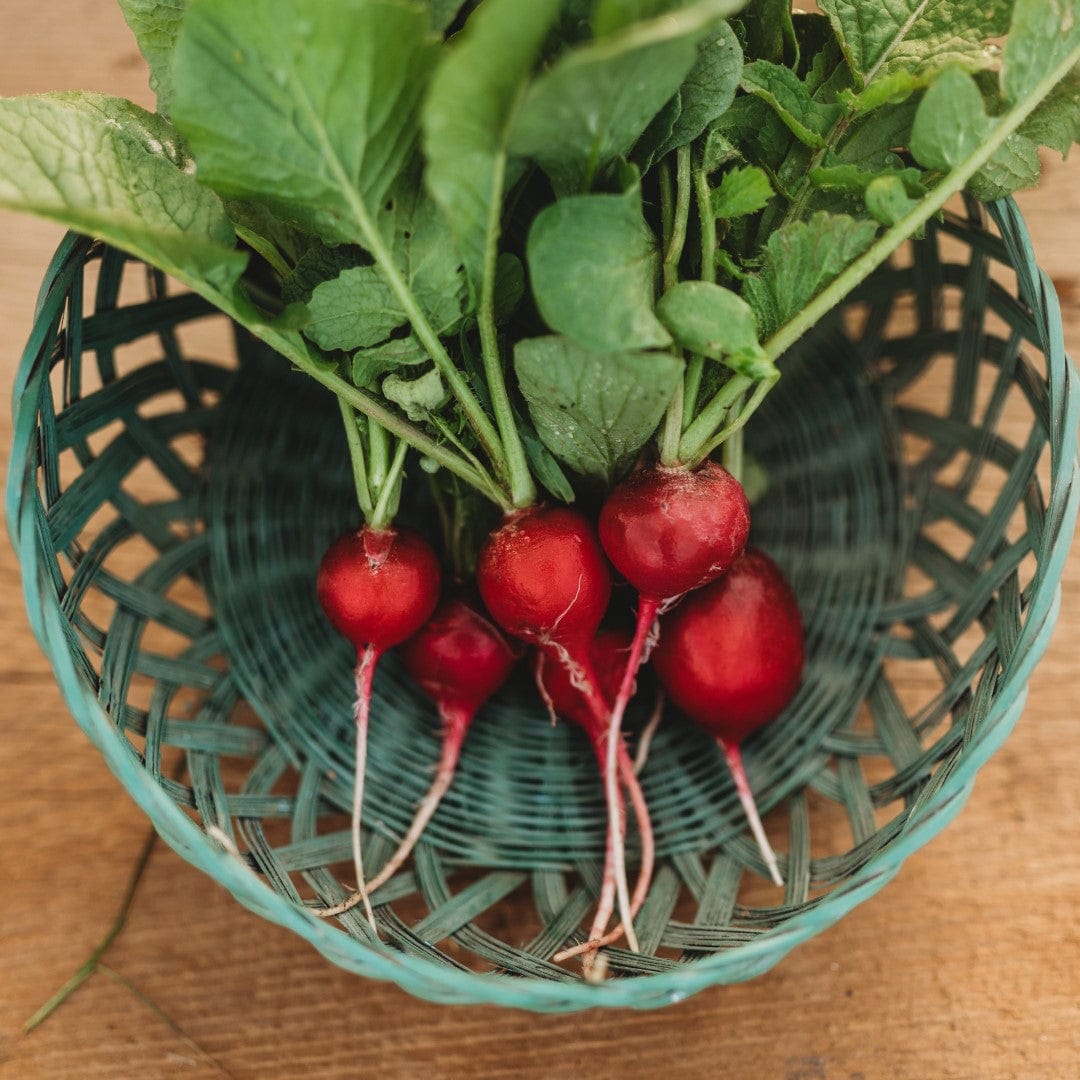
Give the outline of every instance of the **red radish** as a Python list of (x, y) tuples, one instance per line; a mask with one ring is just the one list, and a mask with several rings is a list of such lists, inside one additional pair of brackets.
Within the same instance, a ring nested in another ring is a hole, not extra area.
[(614, 770), (622, 722), (650, 638), (654, 638), (658, 613), (674, 600), (722, 575), (742, 553), (749, 533), (749, 505), (740, 482), (718, 464), (707, 460), (698, 470), (657, 466), (634, 472), (607, 496), (599, 517), (599, 539), (609, 559), (639, 593), (635, 633), (610, 718), (608, 731), (607, 772)]
[(504, 684), (519, 657), (495, 626), (461, 599), (449, 599), (444, 601), (424, 626), (401, 647), (400, 654), (405, 667), (414, 680), (436, 703), (442, 723), (442, 748), (436, 776), (400, 846), (370, 883), (368, 891), (373, 892), (393, 875), (409, 855), (451, 784), (467, 731), (480, 707)]
[(342, 904), (313, 912), (321, 916), (340, 914), (362, 900), (372, 930), (376, 930), (364, 878), (360, 840), (360, 828), (372, 679), (379, 656), (409, 638), (428, 620), (437, 605), (441, 584), (441, 571), (436, 553), (421, 537), (405, 529), (376, 529), (366, 526), (338, 538), (324, 554), (317, 576), (317, 596), (330, 622), (357, 650), (355, 721), (356, 729), (356, 774), (352, 812), (352, 844), (358, 891)]
[(766, 838), (742, 762), (740, 746), (746, 737), (776, 717), (791, 700), (799, 686), (804, 660), (803, 628), (796, 598), (776, 564), (757, 549), (748, 549), (725, 576), (690, 596), (663, 620), (663, 634), (653, 656), (654, 668), (673, 702), (719, 741), (754, 834), (775, 884), (783, 885), (776, 858)]
[[(611, 712), (597, 681), (589, 651), (610, 598), (611, 577), (594, 529), (584, 516), (568, 508), (531, 508), (508, 515), (503, 525), (489, 536), (479, 555), (476, 578), (484, 602), (497, 623), (508, 633), (535, 645), (566, 668), (597, 725), (606, 728)], [(599, 910), (610, 914), (612, 890), (618, 895), (620, 912), (631, 948), (638, 949), (630, 918), (630, 899), (626, 876), (621, 824), (623, 816), (618, 780), (617, 755), (613, 749), (602, 768), (608, 811), (608, 864), (614, 868), (614, 881), (604, 880)]]
[[(562, 665), (548, 662), (544, 653), (537, 653), (537, 682), (545, 701), (555, 714), (577, 723), (588, 734), (602, 774), (605, 770), (607, 749), (606, 724), (598, 724), (593, 711)], [(654, 862), (654, 841), (650, 817), (634, 766), (624, 745), (620, 740), (617, 759), (619, 775), (633, 805), (640, 836), (642, 855), (641, 869), (630, 904), (630, 917), (636, 916), (647, 894)], [(620, 685), (631, 640), (630, 635), (620, 630), (606, 630), (599, 633), (593, 643), (590, 652), (599, 685), (606, 701), (612, 701)], [(599, 947), (618, 939), (624, 931), (622, 924), (609, 934), (603, 935), (610, 914), (598, 908), (588, 942), (557, 954), (554, 958), (558, 962), (582, 953), (594, 954)], [(605, 879), (610, 879), (614, 869), (610, 864), (612, 853), (609, 845), (605, 860)], [(620, 818), (625, 816), (620, 798)]]

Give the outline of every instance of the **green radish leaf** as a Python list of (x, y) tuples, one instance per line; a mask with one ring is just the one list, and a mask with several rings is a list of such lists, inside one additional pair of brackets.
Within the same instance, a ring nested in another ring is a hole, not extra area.
[(944, 70), (924, 96), (916, 114), (910, 141), (911, 154), (926, 168), (946, 171), (964, 161), (982, 145), (995, 123), (986, 113), (982, 95), (974, 79), (962, 69), (954, 67)]
[(315, 287), (307, 306), (310, 318), (304, 330), (306, 336), (323, 350), (350, 349), (378, 344), (388, 338), (393, 331), (405, 324), (408, 319), (376, 266), (365, 265), (344, 270), (334, 279), (325, 281)]
[(880, 175), (870, 180), (865, 190), (865, 203), (867, 210), (874, 219), (884, 225), (889, 226), (897, 224), (919, 201), (910, 197), (903, 179), (893, 175)]
[(1067, 156), (1073, 143), (1080, 142), (1080, 71), (1074, 69), (1051, 93), (1021, 126), (1020, 133), (1038, 145), (1045, 146), (1057, 151), (1063, 158)]
[(417, 378), (407, 378), (395, 373), (387, 375), (382, 381), (381, 388), (383, 396), (401, 408), (410, 420), (417, 422), (424, 420), (429, 414), (442, 408), (449, 401), (449, 394), (439, 373), (434, 367)]
[(816, 188), (827, 191), (832, 190), (858, 196), (864, 195), (869, 185), (877, 178), (884, 177), (898, 180), (907, 194), (917, 196), (925, 194), (926, 190), (922, 182), (922, 172), (914, 167), (894, 168), (886, 166), (874, 171), (860, 168), (854, 164), (839, 163), (817, 167), (808, 174), (810, 180)]
[(863, 115), (886, 105), (897, 104), (907, 100), (911, 95), (927, 86), (931, 80), (931, 75), (917, 76), (906, 70), (899, 69), (885, 76), (876, 79), (858, 93), (851, 90), (844, 90), (838, 95), (838, 99), (845, 110), (854, 115)]
[(343, 271), (369, 264), (370, 260), (360, 247), (345, 245), (331, 247), (317, 241), (303, 254), (282, 282), (282, 298), (285, 303), (308, 303), (317, 286), (336, 279)]
[(458, 13), (464, 5), (465, 0), (427, 0), (427, 7), (429, 8), (434, 29), (441, 33), (445, 31), (456, 18)]
[[(350, 258), (358, 249), (336, 248), (313, 251), (299, 264), (286, 290), (291, 295), (297, 286), (324, 271), (325, 277), (314, 285), (307, 303), (311, 321), (305, 328), (306, 336), (324, 350), (349, 350), (376, 345), (410, 320), (379, 268), (372, 265), (348, 265), (331, 274), (332, 266)], [(442, 335), (459, 325), (466, 307), (466, 290), (461, 265), (443, 217), (433, 199), (408, 189), (390, 201), (383, 223), (393, 226), (393, 259), (435, 333)]]
[(721, 361), (741, 374), (758, 380), (770, 375), (776, 370), (759, 343), (756, 317), (748, 304), (734, 293), (713, 283), (702, 281), (685, 281), (674, 286), (666, 292), (657, 305), (657, 314), (679, 345), (690, 352)]
[(549, 493), (562, 502), (573, 503), (576, 497), (573, 487), (558, 461), (543, 443), (530, 424), (519, 417), (515, 417), (519, 432), (531, 470), (536, 479)]
[(172, 62), (178, 36), (189, 0), (119, 0), (122, 13), (150, 69), (150, 85), (157, 98), (157, 110), (162, 116), (169, 117), (172, 98)]
[(825, 135), (841, 115), (840, 106), (820, 103), (811, 98), (805, 85), (796, 74), (786, 67), (759, 60), (747, 65), (743, 72), (742, 85), (746, 91), (769, 104), (792, 133), (807, 146), (822, 149), (825, 145)]
[(697, 42), (714, 29), (722, 18), (737, 8), (738, 0), (698, 0), (693, 4), (648, 22), (639, 23), (565, 53), (531, 85), (516, 120), (510, 146), (511, 153), (534, 159), (548, 174), (559, 195), (588, 189), (597, 175), (616, 158), (626, 155), (685, 79), (698, 58)]
[(583, 195), (560, 200), (544, 209), (535, 219), (527, 239), (527, 261), (533, 296), (548, 327), (599, 353), (667, 346), (671, 339), (653, 313), (654, 286), (658, 262), (655, 240), (643, 218), (637, 193), (626, 195)]
[(901, 70), (920, 76), (952, 64), (959, 64), (970, 70), (991, 67), (996, 63), (995, 55), (987, 46), (988, 40), (1006, 33), (1014, 0), (898, 0), (869, 4), (864, 0), (819, 0), (820, 7), (830, 18), (851, 69), (864, 85)]
[(689, 5), (694, 0), (596, 0), (596, 5), (592, 20), (593, 33), (596, 38), (604, 37), (634, 23), (645, 21)]
[(492, 242), (499, 223), (510, 133), (522, 93), (528, 84), (544, 40), (559, 11), (559, 0), (488, 0), (470, 18), (464, 31), (448, 46), (432, 80), (423, 114), (424, 146), (428, 164), (425, 181), (452, 225), (475, 296), (480, 292), (487, 246)]
[(200, 283), (222, 292), (230, 292), (246, 265), (247, 255), (235, 249), (235, 235), (219, 198), (195, 182), (193, 163), (175, 130), (163, 119), (123, 100), (99, 95), (66, 93), (0, 100), (0, 207), (36, 214), (83, 233), (99, 237), (193, 286)]
[(762, 337), (767, 337), (803, 309), (834, 278), (873, 243), (877, 229), (877, 223), (819, 211), (805, 221), (792, 222), (771, 233), (762, 254), (762, 269), (744, 282), (743, 296), (756, 313)]
[(696, 140), (713, 121), (719, 117), (730, 107), (742, 76), (743, 64), (742, 50), (733, 30), (725, 23), (719, 27), (716, 36), (701, 45), (697, 60), (671, 102), (677, 102), (677, 112), (669, 134), (654, 155), (654, 159)]
[(1005, 48), (1000, 82), (1003, 95), (1007, 102), (1014, 105), (1027, 97), (1047, 73), (1063, 62), (1080, 44), (1080, 2), (1076, 0), (1016, 0)]
[(734, 167), (725, 174), (719, 187), (712, 192), (712, 210), (717, 218), (728, 219), (755, 213), (765, 207), (774, 194), (772, 186), (766, 173), (756, 166)]
[(375, 213), (413, 150), (418, 133), (419, 107), (436, 51), (426, 12), (403, 0), (344, 0), (335, 4), (312, 4), (304, 0), (262, 0), (257, 6), (242, 0), (192, 0), (182, 28), (173, 63), (173, 114), (178, 128), (190, 139), (202, 181), (222, 194), (260, 199), (282, 216), (327, 239), (362, 242)]
[[(919, 103), (914, 98), (898, 104), (882, 106), (865, 116), (856, 118), (848, 135), (841, 142), (835, 154), (835, 162), (851, 164), (868, 171), (878, 171), (884, 168), (903, 169), (904, 163), (893, 148), (909, 146), (912, 128)], [(826, 163), (833, 163), (831, 156)]]
[(763, 100), (752, 95), (745, 95), (736, 98), (725, 114), (716, 121), (711, 134), (722, 136), (738, 149), (743, 157), (750, 162), (775, 170), (783, 164), (789, 153), (797, 143), (777, 112)]
[(702, 153), (702, 166), (706, 174), (712, 174), (725, 164), (742, 159), (742, 154), (726, 135), (714, 128), (707, 133)]
[(411, 366), (428, 361), (429, 357), (421, 344), (415, 337), (408, 337), (390, 340), (370, 348), (360, 349), (355, 352), (351, 360), (350, 370), (354, 384), (362, 388), (370, 387), (380, 376), (404, 366)]
[(973, 176), (968, 185), (969, 190), (980, 200), (989, 201), (1004, 197), (1018, 190), (1036, 186), (1040, 176), (1039, 146), (1023, 133), (1019, 131), (1009, 136), (987, 164)]
[(793, 23), (791, 0), (751, 0), (737, 16), (744, 29), (747, 53), (754, 58), (795, 67), (799, 57), (799, 47)]
[(608, 485), (654, 433), (683, 374), (683, 362), (671, 354), (633, 352), (601, 354), (586, 351), (564, 337), (548, 337), (518, 342), (515, 351), (515, 372), (540, 439), (557, 459), (575, 472)]

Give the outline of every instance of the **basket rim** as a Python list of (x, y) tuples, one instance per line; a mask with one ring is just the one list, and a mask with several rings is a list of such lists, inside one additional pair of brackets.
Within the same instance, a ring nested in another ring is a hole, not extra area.
[(351, 937), (277, 894), (258, 874), (197, 826), (143, 767), (139, 754), (122, 737), (71, 658), (66, 621), (38, 543), (36, 419), (40, 392), (49, 375), (48, 358), (41, 355), (45, 329), (60, 317), (72, 278), (89, 246), (84, 238), (68, 233), (48, 265), (35, 309), (34, 324), (12, 388), (14, 429), (6, 492), (6, 524), (22, 571), (24, 599), (31, 627), (51, 665), (68, 708), (122, 784), (172, 849), (227, 889), (245, 907), (304, 938), (336, 966), (370, 978), (391, 981), (419, 997), (442, 1003), (492, 1004), (546, 1012), (567, 1012), (596, 1007), (645, 1008), (674, 1003), (716, 984), (734, 981), (728, 970), (737, 962), (741, 967), (735, 979), (751, 978), (772, 966), (797, 945), (829, 927), (891, 880), (907, 857), (930, 840), (956, 816), (972, 791), (976, 772), (1002, 744), (1024, 710), (1029, 676), (1048, 645), (1060, 608), (1060, 581), (1080, 506), (1080, 484), (1076, 484), (1080, 401), (1080, 378), (1066, 351), (1059, 301), (1048, 277), (1036, 264), (1029, 233), (1014, 199), (988, 204), (1018, 278), (1020, 295), (1033, 311), (1047, 363), (1051, 408), (1063, 446), (1051, 459), (1048, 511), (1053, 510), (1060, 524), (1050, 544), (1043, 543), (1027, 615), (980, 737), (968, 746), (954, 771), (920, 796), (898, 838), (815, 904), (745, 943), (664, 972), (611, 980), (599, 985), (557, 982), (520, 976), (502, 977), (439, 966), (425, 959)]

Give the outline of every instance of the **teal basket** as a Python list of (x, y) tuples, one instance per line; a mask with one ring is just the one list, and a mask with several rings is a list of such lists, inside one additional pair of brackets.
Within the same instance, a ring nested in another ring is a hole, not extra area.
[[(746, 745), (747, 764), (787, 884), (770, 884), (716, 747), (673, 712), (658, 729), (641, 777), (657, 828), (658, 870), (636, 926), (642, 952), (606, 949), (608, 979), (595, 986), (550, 957), (584, 935), (599, 882), (605, 813), (597, 773), (579, 731), (549, 722), (524, 673), (484, 710), (470, 734), (459, 775), (409, 865), (374, 896), (379, 938), (356, 910), (328, 923), (308, 910), (350, 892), (348, 809), (352, 785), (349, 648), (328, 630), (313, 595), (314, 568), (328, 540), (354, 522), (349, 470), (332, 400), (196, 298), (118, 252), (74, 235), (64, 240), (47, 272), (15, 391), (15, 434), (6, 505), (32, 623), (73, 715), (168, 843), (251, 909), (305, 938), (339, 967), (444, 1003), (493, 1003), (555, 1013), (597, 1006), (656, 1008), (713, 985), (754, 978), (878, 890), (961, 809), (981, 768), (1022, 713), (1027, 681), (1050, 636), (1076, 514), (1077, 376), (1065, 352), (1058, 304), (1012, 201), (940, 220), (782, 360), (783, 378), (752, 427), (747, 448), (767, 483), (753, 511), (753, 542), (771, 552), (794, 584), (807, 625), (808, 669), (801, 690), (784, 715)], [(439, 751), (434, 713), (388, 656), (376, 681), (365, 808), (365, 865), (381, 864), (407, 826)], [(420, 483), (404, 513), (421, 529), (431, 520)], [(646, 680), (631, 730), (649, 713), (654, 693)]]

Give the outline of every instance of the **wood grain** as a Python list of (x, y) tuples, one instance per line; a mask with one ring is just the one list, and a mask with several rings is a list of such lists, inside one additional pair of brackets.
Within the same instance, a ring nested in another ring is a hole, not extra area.
[[(444, 1008), (416, 1001), (394, 987), (358, 980), (335, 969), (290, 933), (263, 922), (161, 845), (153, 855), (126, 929), (108, 956), (109, 965), (152, 999), (202, 1050), (196, 1049), (122, 985), (99, 973), (29, 1037), (20, 1035), (21, 1023), (69, 975), (109, 926), (148, 825), (69, 717), (26, 623), (13, 553), (0, 549), (0, 673), (4, 722), (0, 774), (0, 1077), (346, 1077), (376, 1071), (383, 1077), (621, 1076), (784, 1077), (789, 1079), (1074, 1077), (1080, 1060), (1080, 938), (1076, 922), (1080, 888), (1080, 746), (1076, 726), (1076, 648), (1080, 641), (1080, 558), (1066, 568), (1062, 615), (1056, 636), (1035, 677), (1025, 717), (997, 757), (982, 770), (974, 795), (956, 823), (912, 858), (886, 890), (753, 983), (708, 992), (660, 1013), (541, 1017), (487, 1008)], [(114, 6), (101, 0), (6, 0), (0, 20), (0, 94), (87, 87), (150, 103), (143, 65)], [(1042, 262), (1059, 284), (1071, 343), (1080, 342), (1080, 285), (1073, 262), (1080, 242), (1080, 161), (1049, 163), (1043, 189), (1021, 199)], [(61, 230), (0, 213), (0, 377), (10, 386), (42, 272)], [(0, 418), (0, 443), (6, 460), (12, 428), (7, 414)]]

